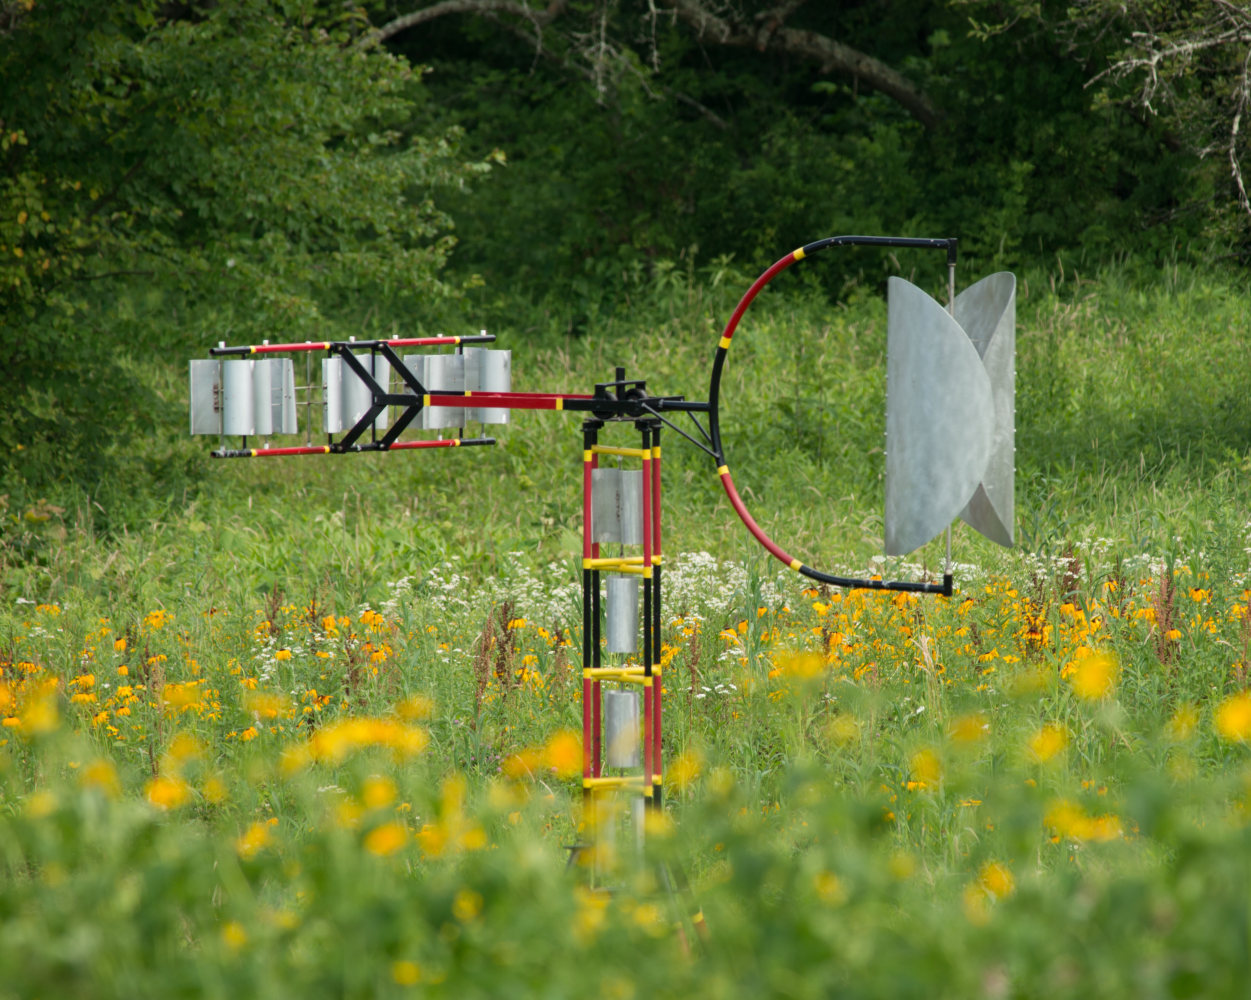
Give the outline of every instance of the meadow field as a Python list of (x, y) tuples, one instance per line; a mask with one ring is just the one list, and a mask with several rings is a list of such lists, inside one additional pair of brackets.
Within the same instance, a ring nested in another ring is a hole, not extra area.
[[(186, 359), (157, 360), (141, 372), (165, 402), (150, 439), (132, 443), (115, 479), (78, 505), (6, 496), (0, 547), (0, 866), (0, 997), (184, 996), (1239, 997), (1251, 981), (1251, 393), (1251, 304), (1239, 283), (1201, 271), (1108, 267), (1083, 275), (1062, 263), (1019, 277), (1017, 548), (1003, 551), (956, 528), (956, 595), (948, 598), (817, 588), (768, 559), (737, 524), (705, 456), (665, 435), (665, 810), (648, 814), (643, 851), (587, 827), (580, 792), (579, 428), (570, 414), (516, 414), (495, 447), (434, 454), (212, 462), (202, 441), (185, 441)], [(727, 454), (762, 526), (821, 567), (907, 578), (940, 566), (941, 540), (899, 563), (880, 558), (884, 307), (876, 289), (852, 288), (836, 308), (794, 286), (757, 304), (726, 375)], [(688, 275), (663, 273), (638, 287), (635, 312), (576, 338), (500, 330), (520, 390), (587, 391), (620, 364), (655, 391), (703, 398), (719, 325), (742, 284), (724, 262)]]

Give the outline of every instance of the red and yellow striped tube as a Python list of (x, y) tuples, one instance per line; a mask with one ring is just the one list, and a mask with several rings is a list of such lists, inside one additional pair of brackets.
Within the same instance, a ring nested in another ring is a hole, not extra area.
[(457, 395), (432, 393), (424, 403), (429, 406), (457, 408), (480, 407), (489, 407), (526, 410), (563, 410), (565, 400), (582, 400), (595, 398), (590, 394), (487, 392), (472, 391)]
[(736, 489), (727, 466), (721, 465), (717, 471), (731, 505), (749, 531), (766, 550), (792, 569), (798, 570), (803, 566), (801, 562), (782, 549), (761, 529), (743, 503)]
[[(494, 335), (483, 336), (479, 335), (470, 337), (452, 336), (439, 336), (368, 341), (346, 342), (352, 348), (366, 349), (383, 344), (391, 347), (454, 346), (467, 342), (494, 341)], [(234, 353), (263, 354), (330, 350), (335, 341), (307, 341), (298, 343), (262, 344), (239, 348), (218, 349), (219, 353)]]

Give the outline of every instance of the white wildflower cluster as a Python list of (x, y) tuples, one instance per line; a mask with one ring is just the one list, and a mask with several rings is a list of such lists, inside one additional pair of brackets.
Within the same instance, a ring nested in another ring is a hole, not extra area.
[(701, 686), (699, 691), (694, 694), (694, 698), (698, 700), (707, 698), (709, 695), (726, 697), (738, 691), (738, 687), (735, 684), (727, 682), (718, 682), (713, 687)]

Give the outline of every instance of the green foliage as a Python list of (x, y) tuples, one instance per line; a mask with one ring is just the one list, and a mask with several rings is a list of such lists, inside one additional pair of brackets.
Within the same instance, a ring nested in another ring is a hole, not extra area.
[[(509, 162), (471, 198), (453, 203), (465, 242), (453, 266), (484, 274), (490, 287), (482, 306), (489, 320), (513, 314), (518, 300), (540, 304), (526, 319), (536, 330), (581, 331), (622, 305), (621, 273), (729, 254), (744, 267), (762, 266), (791, 248), (822, 236), (856, 232), (959, 236), (965, 258), (984, 268), (1046, 264), (1056, 252), (1137, 252), (1167, 261), (1179, 245), (1198, 256), (1222, 251), (1203, 234), (1206, 206), (1216, 192), (1214, 175), (1159, 123), (1131, 113), (1087, 83), (1112, 43), (1075, 50), (1073, 42), (1023, 19), (994, 34), (969, 23), (970, 7), (921, 3), (882, 18), (875, 4), (799, 8), (796, 23), (874, 54), (926, 89), (943, 114), (929, 131), (889, 98), (797, 60), (697, 43), (680, 21), (649, 18), (640, 5), (612, 4), (602, 10), (612, 55), (596, 64), (559, 21), (545, 29), (542, 58), (526, 38), (514, 39), (482, 19), (443, 17), (394, 38), (396, 50), (430, 66), (434, 121), (461, 124), (476, 155), (502, 149)], [(829, 267), (825, 290), (834, 299), (846, 281), (883, 275), (895, 263), (864, 253)]]
[[(341, 324), (354, 331), (407, 319), (418, 302), (425, 306), (457, 296), (463, 279), (446, 280), (439, 274), (451, 246), (449, 219), (433, 202), (438, 190), (462, 185), (486, 166), (464, 162), (454, 130), (412, 133), (410, 115), (423, 100), (419, 71), (378, 51), (363, 52), (351, 44), (363, 25), (348, 13), (332, 16), (315, 3), (248, 0), (181, 16), (147, 0), (141, 3), (62, 3), (32, 5), (0, 39), (0, 77), (6, 81), (0, 177), (0, 346), (5, 354), (6, 407), (0, 429), (26, 451), (3, 459), (6, 483), (33, 496), (58, 490), (76, 503), (93, 496), (122, 448), (170, 410), (133, 371), (165, 352), (215, 340), (304, 339)], [(176, 456), (160, 461), (175, 493), (183, 486)]]

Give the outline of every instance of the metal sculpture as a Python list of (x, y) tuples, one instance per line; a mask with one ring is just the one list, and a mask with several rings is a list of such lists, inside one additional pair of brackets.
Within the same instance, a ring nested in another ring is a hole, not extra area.
[[(808, 578), (841, 587), (951, 595), (950, 524), (957, 516), (999, 544), (1012, 545), (1015, 278), (995, 273), (955, 296), (956, 240), (839, 235), (808, 244), (775, 262), (744, 293), (722, 333), (714, 353), (707, 402), (650, 394), (643, 380), (628, 380), (623, 370), (585, 394), (512, 392), (511, 353), (472, 346), (494, 342), (492, 335), (268, 344), (210, 349), (210, 358), (190, 363), (191, 433), (219, 435), (215, 458), (250, 458), (493, 445), (494, 437), (465, 435), (468, 423), (505, 424), (512, 409), (566, 410), (583, 414), (582, 658), (583, 662), (583, 789), (592, 813), (600, 792), (633, 793), (640, 832), (642, 804), (662, 805), (661, 575), (661, 429), (667, 427), (710, 456), (733, 508), (751, 534), (777, 559)], [(887, 555), (905, 555), (948, 528), (943, 581), (858, 579), (812, 568), (776, 544), (752, 518), (731, 477), (722, 432), (721, 380), (730, 347), (751, 301), (782, 271), (829, 248), (850, 246), (943, 251), (948, 265), (948, 308), (899, 277), (888, 282), (885, 542)], [(637, 448), (600, 444), (600, 434), (609, 424), (631, 424), (641, 437)], [(296, 434), (300, 409), (305, 413), (305, 444), (272, 447), (269, 436)], [(399, 349), (453, 347), (454, 354), (399, 355)], [(312, 441), (315, 407), (320, 409), (324, 445)], [(296, 386), (294, 357), (305, 357), (305, 385)], [(691, 434), (668, 418), (681, 412), (695, 424)], [(320, 385), (314, 385), (312, 356), (323, 352)], [(438, 437), (401, 440), (401, 435), (416, 430), (437, 431)], [(243, 437), (241, 448), (225, 447), (229, 436)], [(605, 664), (605, 655), (626, 659)]]

